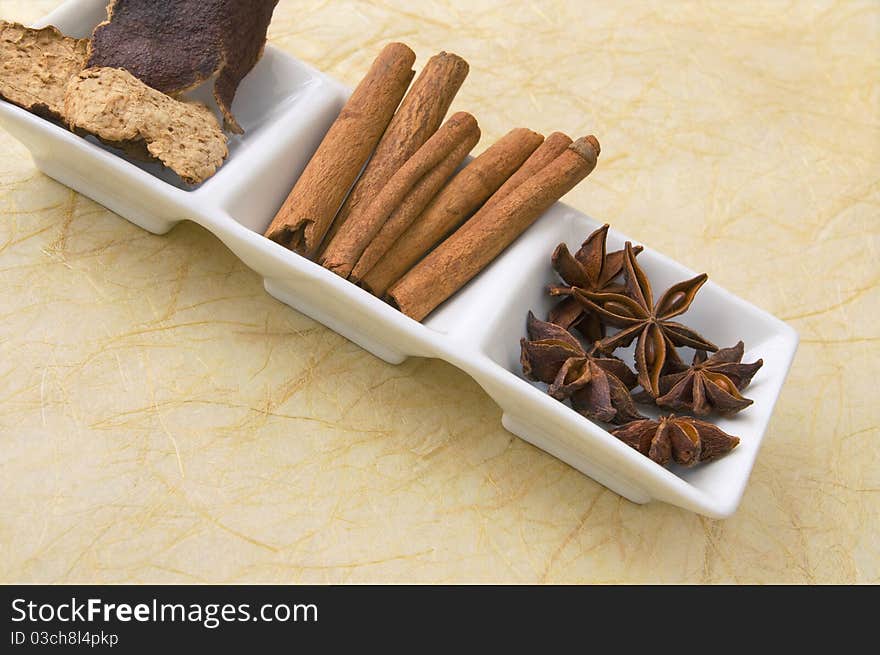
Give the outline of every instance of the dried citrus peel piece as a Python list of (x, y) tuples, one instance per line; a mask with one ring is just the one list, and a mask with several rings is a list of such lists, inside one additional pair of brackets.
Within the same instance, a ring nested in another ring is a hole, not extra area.
[(239, 84), (261, 57), (266, 41), (266, 34), (277, 0), (115, 0), (108, 6), (108, 20), (97, 26), (93, 34), (88, 63), (89, 67), (108, 67), (123, 68), (153, 88), (168, 94), (177, 94), (199, 85), (215, 75), (214, 96), (223, 115), (226, 128), (235, 133), (243, 132), (231, 111), (231, 106)]
[(88, 40), (66, 37), (56, 28), (51, 26), (38, 29), (29, 28), (17, 23), (0, 21), (0, 97), (43, 117), (61, 119), (65, 92), (69, 79), (83, 70), (88, 48)]
[(190, 184), (198, 184), (212, 176), (220, 166), (228, 153), (226, 137), (212, 111), (201, 103), (179, 101), (149, 87), (126, 71), (112, 68), (95, 68), (85, 70), (70, 80), (65, 98), (64, 111), (65, 119), (73, 130), (93, 134), (103, 141), (126, 148), (130, 152), (132, 147), (142, 143), (150, 155), (156, 158)]

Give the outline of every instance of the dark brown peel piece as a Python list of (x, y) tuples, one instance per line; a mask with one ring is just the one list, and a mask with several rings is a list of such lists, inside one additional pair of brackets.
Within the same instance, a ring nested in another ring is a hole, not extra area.
[(521, 361), (526, 378), (549, 384), (548, 393), (559, 401), (570, 399), (574, 409), (588, 418), (609, 423), (623, 423), (641, 418), (630, 395), (630, 389), (636, 385), (636, 376), (621, 360), (595, 352), (587, 353), (574, 336), (560, 326), (539, 320), (530, 312), (528, 318), (528, 339), (521, 339)]
[(167, 94), (177, 94), (199, 85), (215, 75), (214, 96), (223, 115), (225, 127), (235, 133), (244, 133), (230, 110), (240, 82), (261, 58), (265, 44), (267, 31), (277, 0), (113, 0), (108, 9), (108, 20), (95, 28), (90, 49), (88, 66), (124, 68), (147, 85)]
[(0, 21), (0, 97), (45, 118), (58, 119), (62, 117), (65, 92), (69, 80), (83, 69), (88, 50), (88, 40), (66, 37), (57, 28), (50, 26), (39, 29), (32, 29), (17, 23)]
[(665, 466), (671, 461), (683, 466), (690, 466), (715, 459), (729, 452), (739, 444), (739, 438), (728, 434), (713, 424), (695, 418), (670, 415), (652, 419), (636, 420), (612, 431), (611, 434), (657, 463)]

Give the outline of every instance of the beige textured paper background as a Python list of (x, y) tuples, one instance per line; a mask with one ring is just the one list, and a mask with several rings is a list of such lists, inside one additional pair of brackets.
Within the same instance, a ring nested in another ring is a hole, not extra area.
[[(641, 582), (879, 582), (880, 573), (880, 471), (877, 386), (880, 313), (880, 4), (875, 2), (713, 3), (461, 0), (427, 1), (281, 0), (271, 31), (272, 43), (353, 84), (383, 42), (394, 39), (411, 43), (422, 61), (441, 48), (469, 58), (473, 70), (453, 109), (469, 109), (481, 120), (485, 145), (513, 126), (598, 134), (604, 149), (598, 170), (567, 201), (691, 267), (797, 327), (803, 341), (740, 510), (728, 521), (713, 522), (665, 505), (635, 506), (501, 429), (499, 409), (467, 377), (443, 363), (416, 360), (392, 368), (264, 294), (260, 281), (207, 232), (184, 224), (165, 237), (151, 236), (36, 171), (24, 148), (0, 130), (0, 582)], [(0, 0), (0, 17), (30, 22), (56, 6), (56, 0)]]

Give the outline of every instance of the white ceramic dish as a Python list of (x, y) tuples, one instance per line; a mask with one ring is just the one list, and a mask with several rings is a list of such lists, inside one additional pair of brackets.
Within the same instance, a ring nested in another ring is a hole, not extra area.
[[(719, 345), (731, 345), (741, 337), (747, 346), (746, 360), (763, 357), (765, 363), (748, 391), (756, 403), (737, 417), (719, 421), (720, 427), (741, 437), (740, 447), (718, 461), (691, 469), (666, 470), (609, 435), (604, 429), (555, 400), (521, 377), (518, 345), (529, 309), (540, 315), (550, 307), (544, 287), (552, 277), (548, 255), (561, 240), (575, 247), (599, 224), (567, 206), (558, 203), (496, 261), (420, 325), (364, 291), (261, 235), (346, 99), (348, 90), (327, 76), (269, 46), (263, 59), (242, 84), (233, 109), (247, 133), (231, 140), (229, 160), (215, 176), (196, 189), (186, 191), (157, 166), (135, 165), (101, 146), (5, 102), (0, 102), (0, 123), (29, 149), (38, 168), (152, 233), (163, 234), (181, 220), (193, 220), (213, 233), (264, 279), (269, 294), (331, 328), (387, 362), (398, 364), (409, 356), (434, 357), (448, 361), (472, 376), (503, 409), (503, 426), (637, 504), (658, 499), (714, 518), (733, 514), (741, 498), (777, 398), (799, 341), (793, 328), (709, 282), (704, 287), (687, 315), (687, 323)], [(75, 36), (86, 36), (104, 17), (107, 0), (70, 0), (42, 21)], [(693, 275), (692, 271), (649, 249), (638, 258), (658, 290)], [(627, 237), (611, 231), (609, 246), (620, 247)]]

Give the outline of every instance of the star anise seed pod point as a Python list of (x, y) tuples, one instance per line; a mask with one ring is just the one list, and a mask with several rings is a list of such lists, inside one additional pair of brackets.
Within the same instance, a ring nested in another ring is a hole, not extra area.
[(661, 407), (690, 410), (699, 415), (706, 415), (713, 411), (723, 415), (735, 413), (751, 405), (753, 401), (742, 396), (739, 392), (747, 386), (755, 374), (762, 367), (763, 359), (747, 365), (741, 362), (744, 352), (744, 345), (741, 340), (734, 347), (721, 349), (709, 356), (703, 351), (696, 351), (692, 364), (685, 371), (661, 377), (659, 386), (661, 395), (656, 398), (656, 404)]
[[(564, 297), (549, 312), (548, 321), (559, 325), (568, 330), (577, 329), (590, 343), (605, 337), (605, 327), (597, 315), (587, 310), (572, 297), (574, 288), (595, 292), (619, 292), (623, 290), (623, 284), (613, 282), (622, 273), (625, 253), (621, 250), (606, 254), (606, 242), (609, 225), (605, 224), (589, 235), (573, 256), (565, 243), (560, 243), (552, 254), (552, 266), (565, 284), (550, 286), (548, 290), (551, 296)], [(633, 248), (636, 255), (643, 249), (640, 245)]]
[(528, 317), (528, 339), (521, 339), (521, 361), (526, 378), (549, 384), (548, 393), (558, 400), (570, 399), (574, 409), (588, 418), (610, 423), (625, 423), (642, 417), (633, 403), (629, 390), (636, 385), (636, 375), (618, 358), (608, 357), (594, 351), (586, 352), (576, 338), (560, 326), (537, 319), (530, 311)]
[(631, 422), (613, 430), (611, 434), (649, 458), (658, 464), (665, 465), (672, 461), (683, 466), (692, 466), (700, 462), (711, 461), (729, 452), (739, 444), (739, 438), (728, 434), (713, 424), (696, 418), (672, 415), (651, 419), (644, 419)]
[(709, 279), (705, 273), (672, 286), (654, 303), (652, 289), (646, 275), (638, 263), (632, 244), (627, 241), (624, 252), (625, 293), (592, 292), (575, 289), (572, 296), (587, 309), (599, 315), (610, 325), (621, 328), (620, 332), (601, 340), (597, 345), (602, 351), (611, 354), (616, 348), (628, 346), (637, 339), (635, 357), (638, 380), (642, 387), (655, 398), (660, 394), (659, 383), (661, 375), (670, 370), (686, 369), (674, 347), (688, 346), (699, 350), (716, 351), (717, 347), (693, 330), (671, 319), (684, 313), (688, 310), (700, 288)]

